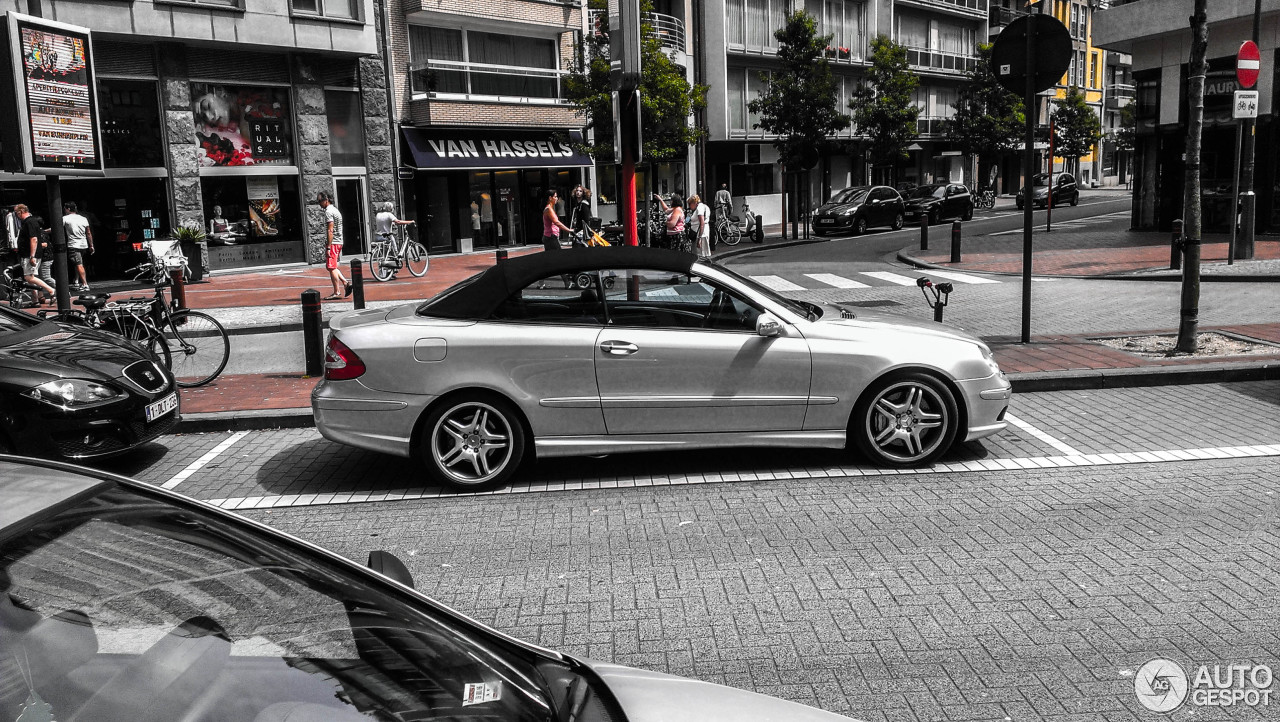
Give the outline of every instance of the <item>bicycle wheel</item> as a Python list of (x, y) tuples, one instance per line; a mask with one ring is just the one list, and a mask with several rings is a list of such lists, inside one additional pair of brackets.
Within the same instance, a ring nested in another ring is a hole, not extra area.
[(720, 238), (720, 242), (730, 246), (735, 246), (742, 240), (742, 231), (740, 227), (732, 223), (727, 223), (721, 227)]
[(171, 359), (168, 347), (162, 343), (158, 345), (153, 342), (160, 337), (148, 323), (135, 316), (127, 314), (118, 314), (103, 319), (102, 324), (99, 328), (120, 335), (136, 344), (151, 355), (156, 360), (161, 362), (167, 367), (171, 368)]
[(409, 243), (406, 249), (406, 260), (409, 271), (415, 277), (422, 277), (426, 274), (429, 267), (429, 259), (426, 248), (422, 246), (419, 242), (414, 241)]
[(383, 242), (375, 245), (369, 256), (368, 262), (372, 276), (379, 281), (386, 281), (390, 279), (396, 269), (391, 265), (392, 255), (392, 249), (391, 244)]
[(209, 383), (221, 373), (228, 361), (230, 350), (228, 334), (219, 322), (210, 316), (198, 311), (181, 311), (171, 315), (162, 328), (162, 339), (173, 355), (170, 367), (180, 387), (195, 387)]

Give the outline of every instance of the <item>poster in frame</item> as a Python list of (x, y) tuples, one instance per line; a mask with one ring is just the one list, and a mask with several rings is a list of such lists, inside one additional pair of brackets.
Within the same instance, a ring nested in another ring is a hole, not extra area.
[(3, 138), (5, 145), (4, 161), (6, 170), (35, 175), (103, 175), (104, 168), (90, 29), (10, 12), (5, 21), (6, 53), (11, 73), (8, 85), (13, 92), (14, 112)]

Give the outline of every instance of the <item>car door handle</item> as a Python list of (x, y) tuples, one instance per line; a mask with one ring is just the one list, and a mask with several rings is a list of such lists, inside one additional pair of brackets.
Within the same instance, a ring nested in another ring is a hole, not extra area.
[(629, 355), (637, 352), (638, 348), (635, 344), (618, 341), (606, 341), (600, 345), (601, 350), (608, 354), (617, 355)]

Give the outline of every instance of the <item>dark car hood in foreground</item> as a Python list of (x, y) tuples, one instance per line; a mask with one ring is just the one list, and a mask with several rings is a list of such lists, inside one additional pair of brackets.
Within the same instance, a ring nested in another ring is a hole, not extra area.
[(17, 333), (0, 336), (0, 374), (8, 376), (16, 373), (39, 374), (56, 377), (72, 377), (88, 379), (113, 379), (121, 377), (123, 368), (147, 357), (145, 353), (123, 339), (104, 332), (62, 325), (51, 322), (43, 322)]
[(681, 677), (594, 661), (584, 661), (604, 681), (623, 709), (629, 722), (848, 722), (849, 718), (797, 703), (742, 690)]

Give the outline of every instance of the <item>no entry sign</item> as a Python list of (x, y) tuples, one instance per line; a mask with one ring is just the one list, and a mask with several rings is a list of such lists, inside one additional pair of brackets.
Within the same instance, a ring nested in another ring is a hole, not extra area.
[(1240, 85), (1246, 89), (1251, 88), (1255, 85), (1258, 78), (1260, 67), (1260, 53), (1255, 43), (1251, 41), (1245, 41), (1240, 47), (1237, 56), (1237, 75)]

